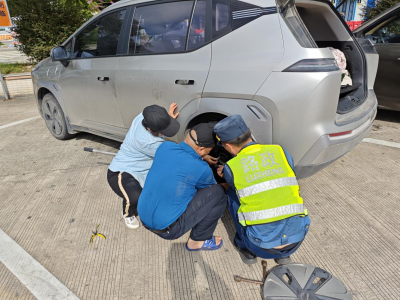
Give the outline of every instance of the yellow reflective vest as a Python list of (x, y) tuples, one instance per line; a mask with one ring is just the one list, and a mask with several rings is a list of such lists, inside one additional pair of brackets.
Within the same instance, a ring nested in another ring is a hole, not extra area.
[(238, 212), (239, 221), (243, 226), (263, 224), (285, 219), (297, 215), (303, 216), (307, 215), (307, 211), (299, 194), (299, 187), (294, 172), (288, 162), (285, 154), (281, 146), (275, 145), (265, 145), (253, 144), (242, 149), (237, 156), (227, 162), (233, 174), (233, 179), (237, 194), (240, 200), (240, 206)]

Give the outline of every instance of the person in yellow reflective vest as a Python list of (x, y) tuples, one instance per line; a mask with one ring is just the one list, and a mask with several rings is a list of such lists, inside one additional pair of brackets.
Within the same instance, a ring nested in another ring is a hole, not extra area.
[(261, 145), (253, 141), (250, 130), (240, 115), (233, 115), (218, 122), (214, 129), (220, 144), (234, 157), (224, 165), (218, 167), (218, 175), (224, 178), (229, 186), (227, 193), (229, 209), (237, 231), (234, 240), (234, 245), (239, 252), (243, 261), (247, 264), (257, 263), (257, 256), (266, 259), (274, 259), (279, 264), (286, 264), (291, 262), (290, 255), (296, 251), (304, 239), (309, 229), (310, 223), (307, 210), (299, 193), (299, 188), (296, 178), (293, 160), (289, 153), (282, 147), (278, 145)]

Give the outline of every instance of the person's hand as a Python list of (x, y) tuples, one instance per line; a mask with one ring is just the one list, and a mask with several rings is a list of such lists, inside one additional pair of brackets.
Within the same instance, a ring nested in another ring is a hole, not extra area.
[(177, 103), (173, 102), (173, 104), (172, 102), (169, 108), (169, 115), (175, 119), (179, 116), (179, 112), (176, 112), (175, 114), (175, 109), (176, 111), (178, 107)]
[(226, 190), (230, 189), (229, 188), (229, 184), (227, 183), (220, 183), (221, 186)]
[(219, 166), (218, 166), (217, 170), (217, 174), (221, 177), (223, 178), (224, 176), (223, 172), (224, 168), (224, 167), (225, 166), (221, 165)]
[(207, 155), (203, 157), (203, 160), (207, 162), (210, 166), (216, 165), (218, 161), (218, 159), (213, 157), (209, 155)]

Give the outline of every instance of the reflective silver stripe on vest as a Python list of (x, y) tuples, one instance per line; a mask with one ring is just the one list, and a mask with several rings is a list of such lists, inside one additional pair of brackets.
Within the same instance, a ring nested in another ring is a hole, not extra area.
[(269, 219), (281, 216), (289, 215), (294, 214), (303, 214), (306, 207), (302, 204), (294, 204), (292, 205), (288, 205), (270, 209), (252, 212), (247, 212), (243, 213), (239, 212), (238, 213), (239, 222), (244, 221), (253, 221)]
[(270, 190), (281, 187), (292, 186), (298, 185), (298, 183), (295, 177), (287, 177), (285, 178), (277, 179), (264, 182), (248, 187), (238, 190), (238, 196), (242, 198), (246, 197), (262, 192)]

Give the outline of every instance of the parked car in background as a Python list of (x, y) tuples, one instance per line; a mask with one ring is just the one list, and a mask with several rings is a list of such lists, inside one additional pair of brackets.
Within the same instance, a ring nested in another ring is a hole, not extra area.
[[(159, 1), (139, 0), (117, 2), (94, 17), (80, 28), (59, 47), (52, 50), (52, 57), (40, 63), (32, 72), (38, 108), (49, 130), (56, 138), (65, 139), (78, 132), (87, 132), (122, 141), (134, 118), (149, 104), (158, 104), (166, 107), (172, 102), (176, 102), (180, 109), (179, 121), (182, 128), (174, 139), (181, 142), (187, 129), (200, 122), (217, 121), (234, 114), (240, 114), (252, 130), (254, 137), (258, 142), (280, 144), (293, 155), (298, 178), (311, 176), (351, 150), (368, 134), (376, 114), (377, 102), (373, 87), (378, 57), (369, 41), (365, 50), (329, 1), (293, 0), (215, 0)], [(352, 76), (353, 86), (342, 89), (342, 75), (329, 47), (339, 49), (345, 53), (349, 72)]]
[(353, 32), (358, 38), (366, 38), (373, 44), (375, 49), (379, 54), (379, 65), (374, 88), (377, 95), (379, 107), (400, 111), (400, 3), (391, 8), (365, 23)]

